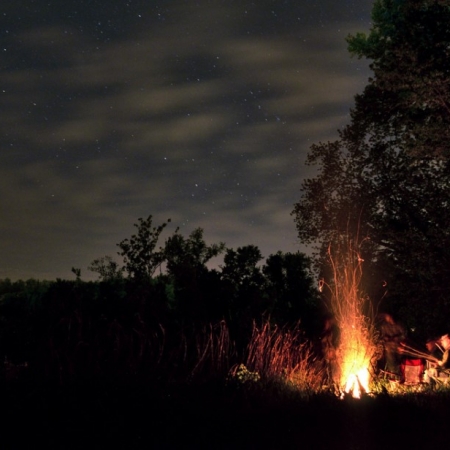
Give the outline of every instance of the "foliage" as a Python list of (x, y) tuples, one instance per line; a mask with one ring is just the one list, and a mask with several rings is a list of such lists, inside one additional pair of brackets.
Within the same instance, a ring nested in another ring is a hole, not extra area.
[(117, 262), (112, 259), (112, 257), (107, 255), (103, 257), (98, 258), (92, 261), (88, 269), (93, 272), (98, 273), (100, 280), (106, 281), (115, 279), (122, 278), (123, 274), (124, 268), (120, 268)]
[(236, 251), (232, 249), (227, 249), (224, 259), (224, 265), (222, 268), (222, 277), (228, 280), (235, 285), (235, 287), (246, 285), (259, 284), (261, 277), (261, 273), (260, 268), (256, 266), (263, 258), (259, 249), (259, 248), (253, 245), (248, 245), (243, 247), (239, 247)]
[(259, 382), (261, 377), (258, 372), (250, 372), (244, 364), (239, 364), (233, 368), (230, 372), (227, 380), (229, 384), (234, 382), (240, 385), (246, 385), (253, 384)]
[(76, 276), (76, 280), (79, 281), (81, 280), (81, 269), (79, 268), (72, 267), (71, 272)]
[(207, 321), (207, 317), (211, 320), (219, 320), (223, 317), (223, 313), (220, 309), (218, 296), (220, 292), (219, 279), (217, 272), (208, 268), (207, 263), (225, 250), (225, 243), (207, 245), (203, 237), (203, 232), (202, 228), (196, 228), (186, 239), (177, 231), (165, 241), (164, 253), (167, 273), (173, 282), (175, 306), (180, 320), (188, 322), (192, 320), (197, 323)]
[(266, 278), (266, 293), (270, 300), (269, 312), (272, 319), (278, 323), (294, 323), (300, 320), (306, 330), (312, 325), (313, 319), (318, 313), (318, 303), (316, 283), (311, 270), (312, 262), (305, 254), (299, 252), (293, 253), (286, 253), (278, 252), (268, 257), (262, 269), (263, 274)]
[(191, 233), (187, 239), (177, 232), (178, 230), (171, 236), (167, 240), (164, 249), (164, 255), (167, 262), (167, 267), (168, 273), (176, 276), (180, 273), (186, 271), (198, 271), (207, 270), (206, 265), (212, 258), (217, 256), (225, 250), (225, 243), (207, 245), (203, 237), (203, 229), (197, 228)]
[(449, 77), (450, 61), (450, 6), (447, 1), (425, 0), (377, 0), (374, 4), (372, 14), (372, 27), (369, 34), (360, 33), (348, 37), (349, 49), (352, 54), (373, 60), (370, 66), (374, 73), (374, 77), (361, 95), (356, 96), (356, 107), (353, 113), (353, 120), (361, 124), (360, 132), (369, 135), (376, 135), (380, 138), (389, 136), (396, 147), (407, 149), (410, 153), (424, 157), (441, 156), (448, 158), (450, 151), (447, 144), (450, 136), (450, 81)]
[(164, 260), (164, 253), (163, 249), (155, 250), (160, 236), (170, 219), (165, 223), (156, 227), (152, 227), (152, 217), (150, 214), (147, 219), (139, 218), (137, 223), (133, 225), (137, 228), (137, 234), (134, 234), (129, 238), (122, 240), (118, 245), (121, 251), (117, 253), (123, 257), (124, 265), (124, 269), (130, 277), (138, 280), (150, 278), (161, 265)]
[(236, 249), (227, 249), (225, 253), (223, 266), (221, 268), (221, 280), (225, 297), (226, 317), (229, 322), (233, 332), (241, 338), (237, 341), (238, 348), (242, 348), (250, 337), (250, 332), (253, 320), (260, 317), (271, 308), (265, 291), (266, 285), (266, 281), (261, 268), (258, 263), (263, 259), (259, 248), (253, 245), (248, 245)]
[[(261, 264), (262, 256), (258, 247), (250, 245), (234, 249), (226, 248), (225, 243), (207, 244), (203, 236), (203, 229), (197, 228), (185, 238), (178, 229), (156, 250), (160, 236), (167, 223), (153, 228), (151, 215), (145, 220), (141, 218), (135, 225), (138, 233), (118, 243), (125, 263), (122, 267), (109, 256), (95, 259), (87, 269), (99, 274), (99, 279), (107, 285), (127, 283), (128, 289), (134, 292), (125, 294), (141, 305), (153, 303), (151, 308), (156, 317), (163, 317), (177, 327), (194, 325), (198, 327), (211, 322), (226, 320), (240, 345), (245, 345), (252, 321), (265, 316), (278, 323), (294, 323), (301, 318), (307, 324), (315, 313), (317, 297), (310, 270), (311, 261), (300, 253), (270, 255), (266, 265)], [(225, 252), (220, 270), (208, 266), (212, 259), (217, 257)], [(156, 296), (152, 294), (156, 289), (160, 292)], [(159, 266), (159, 276), (154, 274)]]

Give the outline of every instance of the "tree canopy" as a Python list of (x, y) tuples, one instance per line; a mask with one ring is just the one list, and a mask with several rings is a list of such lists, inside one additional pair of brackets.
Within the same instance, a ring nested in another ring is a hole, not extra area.
[(356, 106), (353, 112), (352, 119), (358, 126), (360, 134), (383, 140), (388, 140), (393, 144), (421, 157), (440, 156), (448, 157), (450, 153), (448, 142), (450, 134), (450, 6), (448, 1), (430, 0), (377, 0), (374, 4), (372, 14), (372, 27), (368, 35), (361, 32), (347, 38), (350, 53), (360, 58), (365, 57), (372, 61), (370, 67), (374, 74), (362, 94), (356, 96)]

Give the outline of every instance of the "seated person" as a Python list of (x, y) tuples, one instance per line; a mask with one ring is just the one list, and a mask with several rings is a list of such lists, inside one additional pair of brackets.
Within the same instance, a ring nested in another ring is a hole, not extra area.
[(448, 372), (450, 368), (450, 360), (449, 356), (450, 350), (450, 338), (448, 334), (446, 334), (440, 338), (439, 342), (444, 352), (441, 359), (438, 361), (437, 366), (440, 371), (444, 371)]
[[(450, 376), (450, 360), (449, 356), (450, 350), (450, 336), (447, 334), (435, 341), (429, 341), (427, 344), (427, 348), (430, 354), (433, 358), (433, 360), (427, 362), (427, 368), (425, 372), (424, 381), (428, 382), (432, 378), (446, 378)], [(435, 351), (438, 349), (440, 350), (440, 355)]]

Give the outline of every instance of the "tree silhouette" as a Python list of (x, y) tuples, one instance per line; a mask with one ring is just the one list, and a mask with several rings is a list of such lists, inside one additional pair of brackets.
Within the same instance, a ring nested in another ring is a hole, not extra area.
[(152, 217), (150, 214), (147, 219), (139, 218), (137, 223), (133, 225), (137, 228), (137, 234), (133, 234), (129, 239), (122, 240), (118, 245), (121, 250), (118, 254), (123, 257), (124, 265), (124, 269), (128, 274), (129, 277), (139, 280), (151, 278), (154, 273), (161, 265), (165, 258), (163, 249), (156, 249), (159, 238), (164, 229), (171, 220), (170, 219), (165, 223), (156, 227), (152, 227)]

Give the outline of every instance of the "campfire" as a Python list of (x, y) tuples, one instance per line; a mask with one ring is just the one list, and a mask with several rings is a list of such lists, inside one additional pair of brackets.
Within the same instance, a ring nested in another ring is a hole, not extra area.
[(341, 248), (333, 255), (329, 247), (328, 253), (331, 264), (333, 277), (330, 288), (330, 306), (340, 333), (339, 345), (336, 351), (336, 365), (337, 369), (333, 381), (337, 386), (341, 396), (349, 395), (359, 399), (363, 393), (370, 393), (372, 365), (377, 355), (376, 335), (373, 325), (370, 302), (368, 298), (361, 292), (360, 287), (362, 272), (362, 260), (359, 254), (352, 246), (347, 244), (345, 253)]
[(372, 347), (369, 334), (363, 317), (355, 318), (342, 317), (338, 322), (341, 330), (341, 342), (337, 352), (337, 361), (340, 367), (339, 388), (342, 395), (349, 394), (356, 398), (360, 398), (362, 394), (370, 392), (371, 370), (371, 365), (372, 355), (370, 350)]

